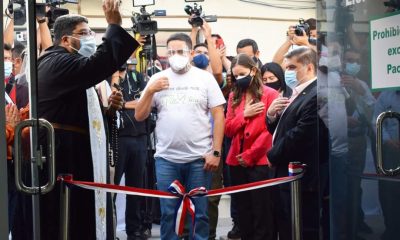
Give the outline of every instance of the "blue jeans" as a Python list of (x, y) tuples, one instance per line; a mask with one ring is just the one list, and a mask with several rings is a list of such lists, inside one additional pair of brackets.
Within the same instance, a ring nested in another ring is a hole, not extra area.
[[(179, 180), (186, 190), (187, 193), (192, 189), (203, 186), (209, 190), (211, 178), (211, 173), (203, 169), (204, 165), (204, 159), (199, 159), (192, 162), (181, 164), (168, 161), (162, 158), (157, 157), (155, 162), (156, 166), (157, 185), (159, 190), (164, 191), (168, 191), (167, 189), (174, 180)], [(166, 240), (172, 240), (179, 239), (175, 232), (175, 211), (180, 199), (160, 199), (161, 213), (161, 239)], [(193, 204), (194, 202), (196, 212), (195, 217), (195, 232), (194, 239), (199, 240), (208, 240), (209, 234), (208, 213), (207, 215), (208, 201), (206, 197), (193, 198)], [(190, 229), (190, 236), (193, 236), (193, 229)]]

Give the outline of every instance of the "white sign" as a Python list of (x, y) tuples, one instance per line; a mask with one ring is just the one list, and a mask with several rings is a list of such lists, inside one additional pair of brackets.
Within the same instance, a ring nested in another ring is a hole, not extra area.
[(370, 57), (371, 69), (371, 83), (372, 89), (396, 88), (400, 87), (400, 14), (397, 14), (373, 20), (370, 21), (370, 31), (371, 53)]

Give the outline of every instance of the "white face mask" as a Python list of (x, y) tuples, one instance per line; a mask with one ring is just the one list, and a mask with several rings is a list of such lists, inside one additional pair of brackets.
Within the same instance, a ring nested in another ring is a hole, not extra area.
[(168, 58), (170, 66), (171, 67), (173, 71), (177, 72), (183, 70), (189, 63), (189, 57), (187, 56), (183, 56), (178, 54), (174, 54), (174, 55)]
[(91, 36), (92, 37), (80, 38), (76, 38), (72, 36), (69, 36), (76, 39), (80, 41), (80, 49), (78, 50), (71, 46), (72, 50), (73, 49), (83, 56), (88, 57), (89, 57), (95, 53), (96, 51), (96, 42), (95, 38)]

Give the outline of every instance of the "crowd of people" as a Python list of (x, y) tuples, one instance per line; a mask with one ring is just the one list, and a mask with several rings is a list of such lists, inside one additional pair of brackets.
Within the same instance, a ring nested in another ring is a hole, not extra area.
[[(160, 57), (150, 60), (141, 58), (142, 45), (146, 44), (146, 36), (133, 36), (121, 27), (122, 21), (118, 1), (103, 0), (103, 10), (108, 26), (100, 44), (96, 44), (95, 36), (86, 17), (77, 15), (59, 16), (53, 25), (53, 37), (44, 19), (38, 18), (38, 117), (48, 120), (55, 129), (56, 174), (68, 173), (80, 181), (120, 184), (123, 174), (126, 186), (167, 191), (173, 180), (179, 180), (187, 192), (198, 187), (213, 189), (287, 176), (289, 162), (300, 162), (307, 165), (302, 182), (302, 205), (303, 239), (320, 239), (321, 230), (324, 239), (329, 239), (329, 231), (338, 239), (346, 235), (346, 193), (352, 189), (360, 190), (360, 178), (347, 177), (347, 172), (362, 173), (365, 159), (365, 146), (372, 117), (399, 95), (382, 94), (377, 100), (371, 95), (365, 82), (359, 79), (361, 54), (353, 48), (344, 49), (333, 39), (328, 42), (317, 34), (316, 19), (305, 20), (311, 30), (299, 35), (291, 25), (287, 31), (287, 39), (276, 52), (270, 62), (262, 64), (257, 43), (252, 39), (241, 39), (236, 46), (236, 56), (226, 56), (226, 47), (221, 36), (212, 32), (211, 26), (204, 20), (201, 27), (192, 26), (191, 34), (174, 33), (167, 39), (167, 67)], [(9, 228), (13, 239), (32, 239), (32, 218), (30, 197), (17, 192), (14, 185), (13, 139), (15, 126), (29, 115), (29, 79), (25, 46), (11, 37), (13, 25), (12, 19), (4, 33), (5, 91), (10, 100), (5, 109), (6, 115), (7, 159), (9, 178)], [(290, 193), (289, 184), (274, 186), (230, 195), (233, 227), (227, 234), (229, 239), (256, 240), (292, 239)], [(219, 197), (192, 198), (196, 209), (193, 225), (188, 223), (182, 236), (177, 235), (175, 229), (175, 209), (180, 199), (161, 199), (157, 201), (137, 196), (127, 196), (125, 217), (126, 233), (129, 240), (147, 239), (151, 236), (152, 222), (159, 222), (161, 239), (216, 239)], [(72, 187), (70, 203), (69, 239), (116, 239), (114, 196)], [(58, 184), (53, 191), (40, 197), (41, 239), (58, 239), (60, 235), (60, 188)], [(332, 212), (337, 222), (334, 229), (329, 229), (329, 201), (331, 195), (338, 197), (330, 203), (342, 211)], [(365, 231), (369, 231), (360, 206), (357, 218), (358, 227)], [(399, 145), (391, 136), (385, 136), (388, 148), (398, 153)], [(340, 181), (344, 184), (341, 189), (329, 189), (329, 181)], [(44, 153), (47, 139), (41, 131), (39, 137)], [(24, 131), (25, 145), (29, 145), (29, 131)], [(360, 192), (350, 200), (360, 204)], [(148, 65), (149, 71), (136, 67), (140, 64)], [(43, 172), (40, 180), (45, 181), (48, 176)], [(341, 121), (332, 121), (334, 115), (340, 117)], [(30, 178), (30, 173), (24, 176), (27, 182)], [(330, 177), (328, 170), (330, 163), (332, 168)], [(29, 159), (29, 153), (23, 157)]]

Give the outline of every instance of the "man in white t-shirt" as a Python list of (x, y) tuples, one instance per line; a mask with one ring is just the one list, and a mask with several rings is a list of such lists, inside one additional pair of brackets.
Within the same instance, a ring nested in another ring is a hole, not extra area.
[[(166, 191), (171, 183), (175, 180), (179, 180), (185, 187), (187, 192), (194, 188), (203, 186), (209, 189), (211, 172), (217, 170), (220, 160), (221, 148), (224, 131), (224, 117), (223, 106), (225, 100), (219, 87), (213, 76), (209, 72), (196, 68), (190, 64), (193, 55), (191, 39), (188, 35), (181, 33), (171, 35), (167, 41), (169, 68), (152, 76), (143, 92), (136, 108), (135, 117), (138, 121), (145, 120), (153, 107), (157, 108), (158, 117), (155, 130), (157, 138), (155, 158), (156, 164), (157, 185), (159, 190)], [(174, 217), (178, 199), (161, 199), (161, 239), (173, 240), (178, 238), (174, 231), (175, 222)], [(208, 240), (209, 231), (207, 209), (207, 197), (193, 198), (196, 210), (195, 221), (196, 230), (191, 229), (190, 234), (194, 234), (194, 239), (203, 240)], [(214, 127), (212, 131), (209, 114), (210, 112), (214, 120)]]

